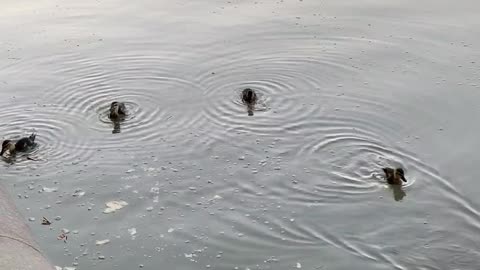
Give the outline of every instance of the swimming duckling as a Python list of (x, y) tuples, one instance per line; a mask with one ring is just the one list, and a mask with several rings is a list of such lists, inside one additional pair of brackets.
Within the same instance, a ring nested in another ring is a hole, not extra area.
[(110, 119), (115, 120), (119, 120), (125, 117), (126, 115), (126, 107), (124, 103), (122, 102), (117, 102), (115, 101), (111, 103), (110, 109), (110, 113), (109, 115)]
[(242, 100), (247, 106), (248, 114), (249, 116), (253, 116), (253, 113), (254, 107), (257, 101), (257, 95), (254, 90), (250, 89), (251, 88), (247, 88), (242, 91)]
[(18, 151), (23, 152), (28, 150), (36, 144), (34, 142), (37, 134), (33, 133), (28, 137), (26, 137), (22, 138), (15, 142), (11, 140), (4, 140), (2, 143), (2, 148), (0, 154), (2, 157), (4, 153), (8, 151), (11, 157), (12, 156)]
[(408, 182), (407, 181), (404, 176), (404, 170), (401, 168), (395, 168), (397, 169), (391, 168), (383, 168), (384, 174), (385, 172), (385, 177), (388, 183), (392, 185), (402, 185), (402, 181), (404, 182)]

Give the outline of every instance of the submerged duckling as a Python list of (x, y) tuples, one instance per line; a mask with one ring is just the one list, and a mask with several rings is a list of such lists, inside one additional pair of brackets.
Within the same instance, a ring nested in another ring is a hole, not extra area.
[(126, 107), (124, 103), (122, 102), (117, 102), (115, 101), (111, 103), (109, 117), (113, 120), (119, 120), (125, 117), (126, 115)]
[(10, 156), (14, 156), (17, 151), (22, 152), (26, 151), (33, 147), (35, 144), (36, 133), (32, 133), (29, 137), (25, 137), (20, 139), (16, 142), (11, 140), (4, 140), (2, 143), (2, 148), (0, 154), (0, 156), (3, 156), (5, 152), (9, 152)]
[(388, 183), (388, 184), (395, 185), (402, 185), (402, 181), (404, 182), (408, 182), (407, 181), (404, 176), (404, 170), (401, 168), (395, 168), (397, 169), (391, 168), (383, 168), (384, 174), (385, 172), (385, 177)]
[(247, 106), (248, 114), (249, 116), (253, 116), (253, 113), (254, 107), (257, 101), (257, 95), (254, 90), (250, 89), (251, 88), (247, 88), (242, 91), (242, 100)]

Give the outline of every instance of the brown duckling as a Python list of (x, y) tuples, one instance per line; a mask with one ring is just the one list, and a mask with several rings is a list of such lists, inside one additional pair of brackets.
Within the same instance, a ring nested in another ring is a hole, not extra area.
[(35, 141), (36, 135), (37, 134), (33, 133), (28, 137), (25, 137), (20, 139), (16, 142), (8, 139), (3, 141), (2, 144), (2, 148), (0, 152), (0, 156), (3, 156), (5, 152), (9, 152), (10, 156), (14, 156), (17, 151), (22, 152), (26, 151), (30, 149), (35, 145)]
[(257, 95), (254, 90), (250, 89), (251, 88), (247, 88), (242, 91), (242, 99), (243, 103), (247, 105), (248, 113), (249, 116), (253, 116), (253, 113), (254, 107), (257, 101)]
[(113, 120), (120, 120), (126, 116), (126, 107), (124, 103), (122, 102), (117, 102), (115, 101), (111, 103), (109, 117)]
[(402, 185), (402, 180), (403, 182), (407, 182), (407, 181), (404, 176), (404, 170), (401, 168), (383, 168), (384, 174), (385, 172), (385, 177), (388, 183), (388, 184), (395, 185)]

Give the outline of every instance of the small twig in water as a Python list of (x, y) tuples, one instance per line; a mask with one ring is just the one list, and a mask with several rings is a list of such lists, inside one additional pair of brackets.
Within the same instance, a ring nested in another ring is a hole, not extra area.
[(64, 242), (65, 244), (68, 238), (66, 234), (65, 233), (61, 233), (57, 238), (59, 240), (63, 240)]
[(45, 225), (51, 225), (51, 222), (47, 219), (44, 217), (43, 216), (42, 223), (40, 224)]

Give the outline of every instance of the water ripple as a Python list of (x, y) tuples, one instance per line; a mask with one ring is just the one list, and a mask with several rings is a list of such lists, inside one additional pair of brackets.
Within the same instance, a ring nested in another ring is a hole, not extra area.
[[(29, 156), (36, 160), (32, 161), (27, 160), (25, 155), (18, 155), (15, 163), (16, 170), (21, 172), (27, 163), (32, 163), (31, 166), (58, 165), (66, 165), (80, 162), (88, 160), (93, 154), (95, 149), (91, 147), (90, 141), (88, 140), (91, 133), (88, 126), (80, 113), (76, 113), (63, 107), (52, 106), (47, 104), (40, 105), (34, 104), (9, 104), (0, 107), (5, 109), (0, 112), (2, 115), (2, 119), (6, 124), (1, 126), (2, 134), (4, 139), (10, 138), (15, 139), (28, 135), (32, 132), (37, 132), (36, 142), (38, 146), (34, 150)], [(83, 134), (83, 136), (78, 136), (78, 134)]]

